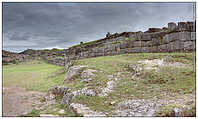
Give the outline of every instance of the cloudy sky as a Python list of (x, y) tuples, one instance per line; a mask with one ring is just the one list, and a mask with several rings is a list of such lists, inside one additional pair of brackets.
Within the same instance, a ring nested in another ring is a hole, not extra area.
[(193, 19), (193, 3), (3, 3), (3, 49), (6, 50), (19, 52), (25, 50), (29, 48), (34, 49), (57, 48), (67, 48), (73, 45), (79, 44), (80, 41), (86, 42), (99, 39), (104, 38), (106, 33), (109, 32), (111, 33), (129, 31), (146, 31), (150, 27), (167, 27), (167, 22), (192, 21)]

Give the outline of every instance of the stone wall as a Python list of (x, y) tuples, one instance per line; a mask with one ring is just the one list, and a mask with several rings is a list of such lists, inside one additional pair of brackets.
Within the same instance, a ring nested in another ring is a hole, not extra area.
[(20, 54), (16, 53), (3, 50), (2, 51), (2, 62), (3, 64), (16, 63), (24, 61), (30, 58), (29, 57), (28, 55)]
[(161, 29), (159, 28), (149, 28), (148, 31), (144, 32), (126, 32), (119, 34), (118, 33), (111, 35), (108, 34), (106, 38), (99, 40), (98, 40), (91, 44), (82, 45), (74, 46), (70, 48), (65, 50), (66, 54), (66, 56), (70, 58), (71, 59), (76, 59), (76, 57), (85, 58), (101, 56), (114, 55), (127, 53), (131, 53), (152, 52), (188, 52), (195, 51), (195, 44), (196, 35), (195, 26), (195, 22), (179, 22), (178, 25), (172, 22), (168, 24), (168, 28), (165, 27)]
[(52, 64), (61, 66), (65, 66), (65, 62), (64, 58), (54, 58), (52, 59), (48, 57), (42, 56), (40, 57), (46, 62)]

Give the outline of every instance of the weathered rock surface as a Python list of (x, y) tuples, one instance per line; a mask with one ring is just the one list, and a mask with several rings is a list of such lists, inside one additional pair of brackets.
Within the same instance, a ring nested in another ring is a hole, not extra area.
[(92, 111), (90, 108), (82, 104), (76, 103), (72, 103), (70, 106), (70, 108), (73, 112), (77, 114), (81, 114), (85, 117), (96, 117), (103, 116), (101, 117), (107, 116), (101, 112)]
[(58, 96), (63, 96), (69, 92), (70, 90), (68, 87), (64, 86), (55, 86), (51, 88), (50, 88), (48, 92), (47, 96), (45, 96), (46, 101), (49, 101), (54, 99)]
[(72, 93), (68, 93), (64, 95), (62, 99), (61, 104), (66, 105), (70, 105), (72, 102), (74, 98), (74, 95)]
[(115, 111), (117, 114), (117, 116), (154, 116), (154, 115), (156, 111), (156, 109), (157, 111), (159, 107), (160, 106), (155, 103), (149, 100), (139, 99), (141, 100), (127, 100), (120, 103), (116, 106), (116, 111)]
[(88, 83), (92, 81), (92, 78), (88, 78), (81, 81), (84, 82)]
[(65, 83), (70, 80), (71, 80), (75, 77), (80, 74), (85, 66), (80, 66), (82, 65), (78, 66), (74, 66), (70, 67), (67, 73), (66, 74), (64, 81)]
[(81, 73), (81, 78), (90, 78), (95, 76), (94, 72), (98, 71), (97, 70), (89, 69), (85, 70)]
[(83, 89), (72, 92), (73, 95), (75, 96), (83, 94), (83, 95), (88, 96), (96, 96), (96, 92), (92, 89), (89, 89), (87, 87), (83, 88)]
[(57, 112), (60, 114), (64, 114), (66, 112), (64, 111), (66, 110), (62, 109)]
[(108, 83), (107, 81), (107, 86), (103, 89), (101, 93), (99, 94), (98, 95), (102, 97), (103, 96), (107, 96), (111, 91), (112, 93), (114, 86), (115, 88), (116, 82), (114, 81), (109, 81)]
[(112, 79), (113, 77), (113, 75), (110, 75), (107, 77), (111, 79), (108, 79), (112, 81), (109, 81), (107, 82), (107, 86), (106, 87), (102, 89), (101, 93), (98, 94), (98, 96), (103, 97), (103, 96), (107, 96), (110, 92), (112, 92), (115, 87), (117, 83), (116, 81), (120, 80), (120, 78), (115, 77), (113, 81)]
[(128, 68), (129, 68), (129, 70), (133, 72), (135, 75), (139, 76), (140, 75), (142, 70), (142, 66), (140, 64), (136, 63), (134, 64), (130, 64)]

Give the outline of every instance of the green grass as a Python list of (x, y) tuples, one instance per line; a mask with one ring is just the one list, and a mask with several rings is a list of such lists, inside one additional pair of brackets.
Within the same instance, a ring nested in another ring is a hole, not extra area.
[[(191, 93), (195, 90), (196, 84), (195, 86), (196, 74), (194, 67), (194, 53), (135, 53), (133, 54), (125, 54), (113, 56), (107, 56), (92, 58), (82, 59), (77, 62), (77, 65), (85, 65), (88, 67), (85, 69), (92, 69), (97, 70), (96, 75), (90, 83), (92, 89), (96, 90), (96, 93), (98, 93), (102, 90), (100, 89), (105, 87), (108, 80), (108, 75), (114, 75), (115, 78), (118, 72), (122, 73), (121, 74), (117, 87), (107, 96), (103, 97), (95, 96), (96, 97), (82, 96), (84, 95), (77, 96), (74, 102), (85, 104), (92, 109), (104, 112), (110, 112), (115, 108), (109, 103), (115, 100), (116, 104), (122, 101), (128, 99), (149, 99), (155, 97), (162, 98), (161, 96), (162, 92), (178, 93), (182, 91), (186, 94)], [(63, 85), (67, 86), (73, 90), (76, 90), (84, 88), (86, 83), (80, 81), (80, 76), (77, 76), (76, 79), (65, 84), (63, 84), (65, 73), (61, 71), (62, 67), (53, 65), (40, 61), (33, 61), (31, 62), (27, 62), (16, 65), (7, 65), (3, 66), (3, 86), (17, 86), (24, 87), (29, 90), (46, 91), (52, 86), (57, 85)], [(188, 66), (181, 68), (159, 67), (160, 71), (161, 72), (149, 71), (144, 70), (141, 74), (141, 80), (132, 79), (132, 75), (128, 69), (128, 65), (137, 61), (147, 59), (156, 59), (163, 58), (168, 55), (172, 57), (166, 61), (169, 62), (179, 62), (183, 63)], [(67, 112), (68, 114), (71, 112)]]
[(92, 97), (83, 95), (79, 95), (78, 97), (77, 95), (74, 101), (75, 103), (79, 103), (84, 104), (90, 108), (91, 109), (95, 111), (109, 112), (109, 111), (113, 110), (113, 106), (110, 104), (110, 100), (107, 100), (107, 97), (103, 97), (95, 96)]
[(20, 115), (23, 117), (39, 117), (40, 115), (40, 111), (35, 109), (34, 108), (31, 112), (25, 115)]
[[(92, 88), (99, 92), (101, 88), (105, 87), (108, 80), (107, 77), (109, 75), (116, 75), (118, 71), (122, 73), (121, 78), (122, 80), (119, 81), (117, 86), (112, 93), (108, 96), (103, 98), (99, 97), (95, 97), (79, 96), (76, 100), (76, 102), (88, 105), (93, 110), (105, 111), (109, 112), (113, 109), (111, 105), (107, 105), (112, 101), (116, 101), (118, 103), (124, 100), (129, 99), (149, 99), (155, 96), (161, 99), (161, 92), (167, 92), (176, 93), (182, 90), (185, 94), (188, 93), (192, 93), (195, 89), (195, 80), (196, 80), (195, 76), (196, 72), (193, 68), (193, 53), (137, 53), (133, 54), (126, 54), (114, 56), (109, 56), (93, 58), (85, 59), (79, 61), (78, 64), (82, 65), (86, 65), (92, 69), (98, 70), (97, 75), (89, 84), (92, 85)], [(180, 62), (188, 65), (188, 67), (178, 68), (162, 67), (160, 68), (161, 72), (159, 73), (152, 71), (143, 72), (141, 76), (142, 80), (135, 80), (131, 78), (132, 74), (128, 72), (128, 65), (135, 62), (139, 60), (150, 59), (156, 59), (163, 58), (168, 55), (174, 58), (169, 62)]]
[(64, 67), (59, 66), (51, 65), (53, 64), (48, 64), (42, 61), (32, 61), (30, 62), (24, 62), (16, 65), (16, 64), (9, 65), (3, 66), (3, 86), (13, 86), (26, 88), (27, 90), (42, 91), (47, 91), (50, 87), (54, 85), (58, 85), (62, 83), (64, 78), (64, 76), (63, 74), (53, 77), (53, 74), (57, 71), (62, 69)]
[(179, 105), (174, 105), (168, 104), (170, 105), (167, 105), (163, 107), (157, 112), (156, 113), (157, 116), (164, 117), (171, 117), (175, 116), (173, 108), (174, 110), (175, 107), (180, 108), (182, 107)]
[(120, 41), (115, 41), (110, 44), (117, 44), (122, 42)]

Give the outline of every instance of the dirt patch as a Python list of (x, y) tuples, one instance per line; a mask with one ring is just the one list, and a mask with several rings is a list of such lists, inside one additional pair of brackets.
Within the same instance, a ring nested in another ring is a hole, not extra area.
[(19, 116), (24, 115), (32, 111), (32, 107), (33, 109), (32, 104), (38, 104), (42, 96), (44, 96), (44, 94), (39, 92), (27, 91), (23, 88), (13, 87), (3, 87), (3, 116)]

